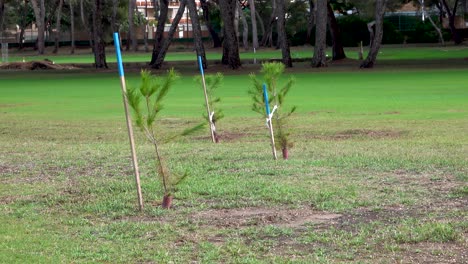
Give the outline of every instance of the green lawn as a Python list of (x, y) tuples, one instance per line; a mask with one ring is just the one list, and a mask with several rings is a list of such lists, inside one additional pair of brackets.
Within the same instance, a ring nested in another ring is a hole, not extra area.
[[(247, 94), (250, 79), (244, 75), (227, 75), (219, 92), (226, 117), (216, 125), (221, 135), (221, 144), (211, 144), (207, 130), (162, 146), (162, 150), (173, 172), (189, 171), (190, 175), (177, 189), (174, 209), (166, 211), (159, 208), (162, 192), (153, 167), (152, 150), (140, 133), (136, 133), (143, 192), (146, 206), (144, 212), (138, 213), (119, 83), (116, 73), (36, 72), (0, 72), (0, 263), (110, 262), (115, 263), (328, 263), (446, 262), (450, 259), (460, 264), (465, 260), (468, 243), (468, 179), (467, 175), (468, 109), (467, 68), (447, 70), (407, 69), (360, 71), (294, 73), (296, 83), (287, 100), (298, 107), (298, 111), (288, 124), (294, 144), (288, 161), (272, 161), (264, 117), (252, 112)], [(185, 76), (174, 85), (165, 103), (160, 128), (160, 134), (173, 134), (201, 121), (204, 110), (202, 90), (194, 84), (192, 76)], [(127, 74), (128, 85), (138, 85), (137, 74)]]
[[(464, 46), (430, 47), (419, 47), (411, 46), (405, 47), (383, 46), (378, 58), (382, 60), (432, 59), (447, 59), (468, 57), (468, 48)], [(47, 58), (57, 63), (94, 63), (94, 58), (91, 51), (80, 51), (75, 55), (71, 55), (67, 53), (68, 48), (56, 54), (47, 53), (49, 54), (39, 56), (33, 53), (29, 52), (25, 55), (16, 51), (12, 50), (9, 59), (10, 62), (23, 61), (23, 57), (26, 61), (39, 60)], [(260, 49), (255, 55), (252, 50), (248, 52), (241, 50), (241, 59), (268, 59), (281, 58), (281, 51), (272, 49)], [(195, 54), (188, 48), (184, 48), (176, 51), (172, 51), (167, 54), (166, 61), (187, 61), (196, 60)], [(149, 62), (151, 58), (151, 53), (140, 52), (136, 53), (132, 52), (123, 52), (123, 62)], [(291, 55), (293, 59), (302, 58), (311, 58), (313, 55), (313, 47), (293, 47), (291, 50)], [(207, 59), (212, 60), (221, 60), (221, 55), (220, 50), (209, 50), (207, 53)], [(348, 57), (354, 59), (358, 58), (358, 48), (346, 48), (345, 50)], [(115, 54), (112, 46), (107, 49), (107, 62), (116, 62)], [(326, 52), (331, 57), (331, 48)]]

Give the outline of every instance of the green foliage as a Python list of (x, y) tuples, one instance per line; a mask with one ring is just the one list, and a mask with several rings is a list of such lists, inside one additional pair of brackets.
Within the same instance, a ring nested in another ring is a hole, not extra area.
[(405, 221), (399, 226), (395, 229), (393, 237), (398, 243), (408, 243), (431, 242), (444, 242), (455, 241), (459, 236), (452, 224), (448, 223), (434, 222), (422, 223), (417, 219), (410, 219)]
[[(218, 108), (217, 105), (222, 100), (216, 95), (216, 91), (221, 85), (224, 78), (223, 73), (217, 72), (219, 73), (205, 75), (206, 90), (208, 98), (208, 105), (210, 109), (214, 114), (212, 118), (213, 123), (216, 124), (217, 121), (221, 120), (224, 116), (222, 109)], [(202, 78), (199, 76), (195, 76), (195, 81), (199, 83), (201, 88), (203, 89)], [(205, 112), (203, 115), (206, 120), (209, 121), (209, 118)], [(207, 103), (204, 103), (205, 108)]]
[[(437, 32), (429, 21), (427, 20), (424, 22), (418, 20), (415, 26), (413, 31), (404, 32), (407, 37), (407, 43), (439, 43), (439, 37)], [(451, 36), (449, 30), (442, 28), (442, 25), (440, 25), (438, 17), (433, 16), (432, 18), (434, 22), (438, 24), (439, 28), (441, 28), (443, 36), (444, 40), (449, 40)]]
[(145, 135), (149, 142), (153, 144), (156, 156), (156, 163), (158, 174), (161, 178), (165, 194), (167, 195), (172, 193), (176, 185), (186, 178), (187, 172), (182, 175), (176, 175), (170, 173), (160, 152), (159, 148), (160, 142), (167, 142), (181, 136), (188, 135), (203, 127), (199, 125), (183, 131), (183, 132), (164, 139), (160, 135), (161, 133), (157, 130), (156, 123), (157, 117), (163, 107), (162, 102), (175, 82), (180, 77), (174, 69), (170, 69), (165, 78), (158, 78), (152, 75), (151, 72), (145, 70), (141, 71), (141, 83), (139, 87), (131, 87), (126, 93), (129, 105), (133, 110), (136, 124)]
[[(286, 149), (293, 146), (289, 139), (289, 132), (286, 131), (285, 126), (288, 117), (290, 117), (296, 110), (296, 105), (288, 109), (284, 108), (284, 101), (286, 96), (289, 92), (295, 81), (292, 77), (288, 79), (286, 83), (280, 88), (278, 88), (278, 80), (284, 72), (285, 66), (280, 62), (272, 62), (268, 63), (263, 63), (261, 72), (263, 75), (263, 80), (266, 85), (269, 95), (267, 103), (276, 105), (277, 109), (274, 114), (273, 122), (273, 126), (275, 130), (275, 141), (277, 149)], [(256, 78), (255, 74), (251, 73), (250, 76), (252, 82), (252, 86), (248, 93), (251, 97), (253, 101), (252, 110), (263, 115), (265, 112), (265, 105), (263, 93), (262, 82)]]

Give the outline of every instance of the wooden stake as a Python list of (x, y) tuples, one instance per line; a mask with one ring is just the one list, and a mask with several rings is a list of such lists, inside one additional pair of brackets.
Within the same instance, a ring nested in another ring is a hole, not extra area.
[(277, 160), (277, 155), (276, 151), (275, 144), (273, 129), (272, 122), (270, 114), (269, 102), (267, 89), (266, 88), (266, 84), (263, 84), (263, 90), (265, 105), (266, 110), (267, 122), (269, 129), (271, 141), (272, 151), (273, 156), (274, 160)]
[(198, 56), (198, 61), (200, 72), (202, 77), (202, 81), (204, 93), (205, 100), (207, 112), (208, 121), (209, 121), (211, 136), (213, 144), (214, 143), (216, 143), (215, 134), (214, 136), (215, 126), (213, 122), (212, 123), (211, 112), (209, 106), (209, 102), (207, 92), (205, 79), (203, 67), (202, 60), (201, 56)]
[(125, 80), (122, 60), (120, 48), (119, 35), (118, 33), (114, 33), (114, 43), (116, 51), (120, 80), (121, 84), (121, 88), (123, 99), (127, 127), (131, 150), (133, 168), (134, 168), (135, 177), (137, 189), (137, 193), (140, 212), (144, 209), (143, 201), (141, 189), (139, 171), (137, 158), (136, 154), (134, 138), (131, 118), (129, 114), (128, 107), (128, 100), (126, 94), (126, 84)]

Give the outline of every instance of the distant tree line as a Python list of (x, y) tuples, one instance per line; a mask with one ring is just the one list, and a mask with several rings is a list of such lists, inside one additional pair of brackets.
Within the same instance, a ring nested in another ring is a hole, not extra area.
[[(241, 47), (246, 50), (264, 47), (275, 47), (282, 50), (282, 61), (286, 67), (293, 67), (290, 52), (290, 45), (307, 43), (314, 45), (314, 54), (311, 60), (311, 67), (323, 67), (327, 65), (327, 58), (325, 52), (327, 44), (332, 46), (332, 61), (346, 58), (343, 46), (362, 41), (369, 45), (369, 53), (360, 66), (364, 68), (373, 67), (383, 40), (390, 42), (384, 36), (384, 31), (392, 32), (392, 27), (383, 21), (385, 13), (396, 10), (403, 5), (411, 2), (423, 10), (436, 10), (439, 15), (433, 18), (429, 16), (431, 26), (438, 35), (439, 40), (442, 44), (444, 39), (441, 27), (442, 19), (447, 18), (451, 37), (455, 44), (460, 44), (463, 40), (455, 22), (457, 16), (465, 16), (467, 12), (468, 0), (285, 0), (201, 0), (198, 8), (194, 0), (148, 0), (143, 14), (137, 10), (136, 0), (0, 0), (0, 35), (7, 26), (18, 25), (21, 40), (24, 36), (25, 29), (35, 24), (38, 30), (36, 48), (39, 54), (45, 53), (45, 36), (54, 34), (54, 54), (59, 48), (60, 35), (65, 27), (70, 32), (72, 54), (75, 48), (74, 32), (76, 26), (88, 32), (88, 42), (94, 53), (96, 68), (107, 68), (105, 48), (111, 41), (112, 32), (126, 32), (127, 39), (125, 49), (134, 51), (138, 50), (137, 27), (148, 27), (148, 3), (155, 7), (154, 18), (156, 30), (152, 44), (151, 58), (147, 58), (151, 68), (160, 68), (165, 58), (185, 9), (189, 11), (192, 27), (194, 46), (198, 56), (202, 57), (203, 66), (207, 68), (204, 44), (202, 40), (201, 25), (204, 24), (207, 28), (214, 47), (222, 48), (222, 56), (221, 63), (235, 70), (241, 66), (239, 51)], [(177, 1), (180, 7), (171, 23), (169, 34), (164, 34), (165, 25), (169, 18), (169, 4)], [(358, 33), (354, 34), (345, 29), (348, 23), (360, 23), (360, 28), (350, 28)], [(146, 51), (150, 49), (146, 33), (143, 42)], [(23, 48), (23, 44), (20, 40), (19, 49)], [(428, 30), (427, 26), (418, 30)]]

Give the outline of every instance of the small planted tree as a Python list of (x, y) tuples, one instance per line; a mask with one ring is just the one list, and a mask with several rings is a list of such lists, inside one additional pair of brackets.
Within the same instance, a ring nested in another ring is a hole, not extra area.
[[(216, 91), (221, 85), (222, 81), (224, 77), (223, 74), (218, 72), (219, 73), (213, 74), (205, 75), (205, 78), (208, 108), (206, 109), (210, 109), (211, 113), (207, 113), (203, 114), (204, 117), (207, 121), (212, 127), (213, 132), (215, 141), (217, 144), (219, 141), (219, 135), (216, 130), (216, 123), (224, 117), (222, 110), (216, 105), (222, 100), (215, 95)], [(202, 78), (198, 75), (195, 79), (201, 86), (203, 88)], [(204, 106), (207, 107), (206, 103), (205, 101)]]
[(249, 93), (253, 101), (252, 110), (261, 114), (264, 115), (265, 111), (265, 102), (263, 92), (262, 83), (266, 83), (269, 96), (268, 97), (268, 104), (274, 104), (273, 110), (272, 123), (275, 130), (275, 145), (276, 149), (281, 150), (283, 155), (283, 159), (288, 159), (289, 150), (293, 145), (289, 138), (290, 133), (288, 131), (286, 126), (287, 120), (295, 111), (296, 107), (294, 106), (288, 109), (284, 107), (285, 97), (289, 92), (294, 83), (294, 79), (290, 77), (283, 86), (279, 87), (278, 84), (278, 80), (284, 72), (285, 67), (283, 63), (277, 62), (273, 62), (269, 63), (263, 63), (261, 72), (263, 75), (263, 82), (257, 78), (255, 74), (249, 74), (253, 84), (249, 92)]
[(170, 137), (164, 137), (162, 133), (162, 128), (157, 126), (157, 119), (162, 107), (162, 102), (166, 96), (174, 82), (180, 76), (172, 69), (167, 72), (166, 78), (158, 78), (154, 76), (148, 71), (143, 70), (141, 73), (141, 83), (139, 87), (131, 87), (127, 92), (128, 103), (133, 110), (137, 127), (141, 129), (149, 142), (153, 145), (155, 153), (155, 165), (157, 169), (157, 173), (161, 180), (163, 188), (164, 194), (162, 205), (163, 208), (170, 208), (172, 203), (173, 195), (176, 185), (182, 181), (187, 176), (187, 172), (181, 175), (171, 173), (165, 163), (160, 147), (161, 143), (167, 142), (181, 136), (187, 135), (197, 130), (203, 126), (201, 125), (186, 130), (179, 134), (173, 135)]

